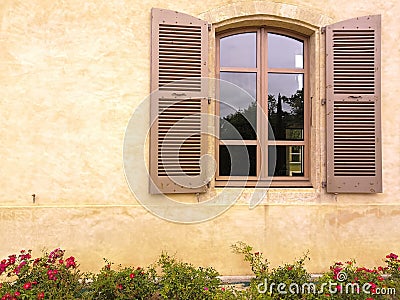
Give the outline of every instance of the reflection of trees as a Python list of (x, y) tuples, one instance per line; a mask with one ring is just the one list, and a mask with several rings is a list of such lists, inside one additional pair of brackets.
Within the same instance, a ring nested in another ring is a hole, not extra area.
[[(278, 94), (277, 97), (273, 94), (268, 95), (268, 119), (273, 131), (275, 140), (303, 140), (304, 114), (304, 94), (303, 89), (297, 91), (289, 97)], [(256, 130), (257, 102), (253, 101), (246, 109), (240, 109), (220, 119), (220, 139), (238, 139), (253, 140), (257, 139)], [(287, 155), (288, 147), (284, 146), (277, 146), (276, 157), (276, 166), (274, 176), (287, 176), (289, 168), (287, 165)]]
[(268, 95), (268, 117), (270, 124), (273, 129), (275, 138), (276, 140), (297, 139), (302, 139), (302, 134), (304, 115), (303, 94), (304, 94), (303, 90), (297, 90), (296, 93), (289, 97), (278, 95), (277, 100), (275, 95)]
[[(252, 140), (256, 139), (256, 124), (257, 104), (255, 100), (245, 109), (240, 109), (234, 113), (228, 115), (220, 119), (220, 136), (224, 139), (241, 139)], [(235, 132), (235, 130), (231, 127), (234, 127), (239, 133)]]
[[(296, 93), (289, 97), (283, 96), (279, 93), (277, 98), (273, 95), (268, 95), (268, 118), (273, 131), (275, 140), (299, 140), (303, 139), (304, 113), (303, 89), (301, 90), (297, 90)], [(289, 167), (287, 164), (287, 152), (289, 147), (283, 146), (278, 146), (276, 153), (276, 165), (274, 175), (277, 176), (287, 176), (289, 171)]]

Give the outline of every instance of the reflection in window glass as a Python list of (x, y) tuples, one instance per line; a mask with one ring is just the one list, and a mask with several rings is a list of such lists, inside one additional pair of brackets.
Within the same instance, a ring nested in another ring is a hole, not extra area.
[(249, 146), (225, 146), (221, 145), (219, 149), (219, 157), (220, 163), (219, 176), (256, 176), (256, 146), (251, 145)]
[(246, 33), (229, 36), (220, 39), (220, 67), (241, 67), (256, 68), (256, 33)]
[(252, 140), (256, 139), (256, 117), (257, 113), (256, 96), (256, 73), (221, 72), (220, 75), (221, 80), (220, 87), (220, 139), (238, 140), (239, 139)]
[(303, 42), (297, 40), (286, 36), (276, 34), (268, 33), (268, 68), (303, 68), (304, 66)]
[(269, 155), (269, 165), (273, 166), (274, 165), (271, 159), (275, 159), (275, 170), (269, 168), (268, 172), (268, 176), (304, 176), (304, 146), (269, 146), (269, 153), (273, 153), (273, 155)]
[(269, 140), (304, 140), (304, 99), (303, 78), (303, 74), (284, 74), (270, 73), (268, 76), (268, 119), (272, 129), (269, 133)]

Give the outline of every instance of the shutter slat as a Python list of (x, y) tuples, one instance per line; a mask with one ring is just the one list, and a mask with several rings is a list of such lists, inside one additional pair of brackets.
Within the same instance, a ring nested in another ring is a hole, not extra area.
[(326, 27), (326, 44), (327, 58), (326, 63), (327, 97), (327, 191), (334, 193), (374, 193), (382, 191), (381, 167), (380, 109), (380, 16), (367, 16), (337, 23)]
[(152, 94), (151, 105), (152, 125), (150, 135), (150, 173), (151, 177), (150, 192), (155, 194), (164, 193), (192, 193), (205, 192), (207, 183), (204, 178), (203, 169), (201, 159), (206, 150), (206, 140), (202, 130), (206, 126), (203, 114), (207, 113), (206, 101), (208, 94), (207, 86), (202, 78), (207, 77), (208, 41), (208, 32), (207, 23), (191, 16), (173, 11), (152, 8), (152, 75), (151, 82)]

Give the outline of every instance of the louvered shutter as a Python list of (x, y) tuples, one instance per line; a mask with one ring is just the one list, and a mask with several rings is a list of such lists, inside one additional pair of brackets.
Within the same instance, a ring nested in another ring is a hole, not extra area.
[(174, 11), (152, 8), (151, 85), (152, 94), (151, 100), (150, 161), (150, 192), (154, 194), (163, 193), (192, 193), (205, 192), (207, 183), (204, 162), (202, 158), (206, 151), (206, 122), (208, 86), (205, 78), (208, 74), (208, 26), (206, 22), (191, 16)]
[(337, 23), (326, 27), (326, 49), (327, 111), (327, 191), (333, 193), (375, 193), (382, 192), (381, 133), (381, 95), (381, 89), (380, 36), (381, 20), (379, 15), (357, 18)]

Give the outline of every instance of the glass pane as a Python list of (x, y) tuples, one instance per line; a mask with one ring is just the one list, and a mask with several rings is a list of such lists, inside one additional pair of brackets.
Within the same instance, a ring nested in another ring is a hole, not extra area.
[(304, 176), (304, 146), (269, 146), (269, 153), (273, 153), (273, 155), (269, 155), (269, 165), (273, 165), (272, 159), (275, 159), (275, 170), (269, 168), (268, 173), (269, 176)]
[(268, 33), (268, 68), (303, 68), (304, 64), (303, 46), (303, 42), (297, 40), (286, 36), (276, 34)]
[(220, 146), (219, 151), (219, 176), (256, 176), (256, 145), (246, 146), (235, 146)]
[(220, 139), (243, 140), (256, 140), (256, 111), (257, 107), (256, 98), (256, 73), (247, 73), (221, 72), (220, 75), (221, 82), (220, 83)]
[(268, 117), (273, 133), (269, 130), (269, 140), (304, 140), (304, 103), (303, 74), (268, 74)]
[(256, 32), (252, 33), (246, 33), (229, 36), (220, 39), (220, 67), (247, 67), (256, 68)]

